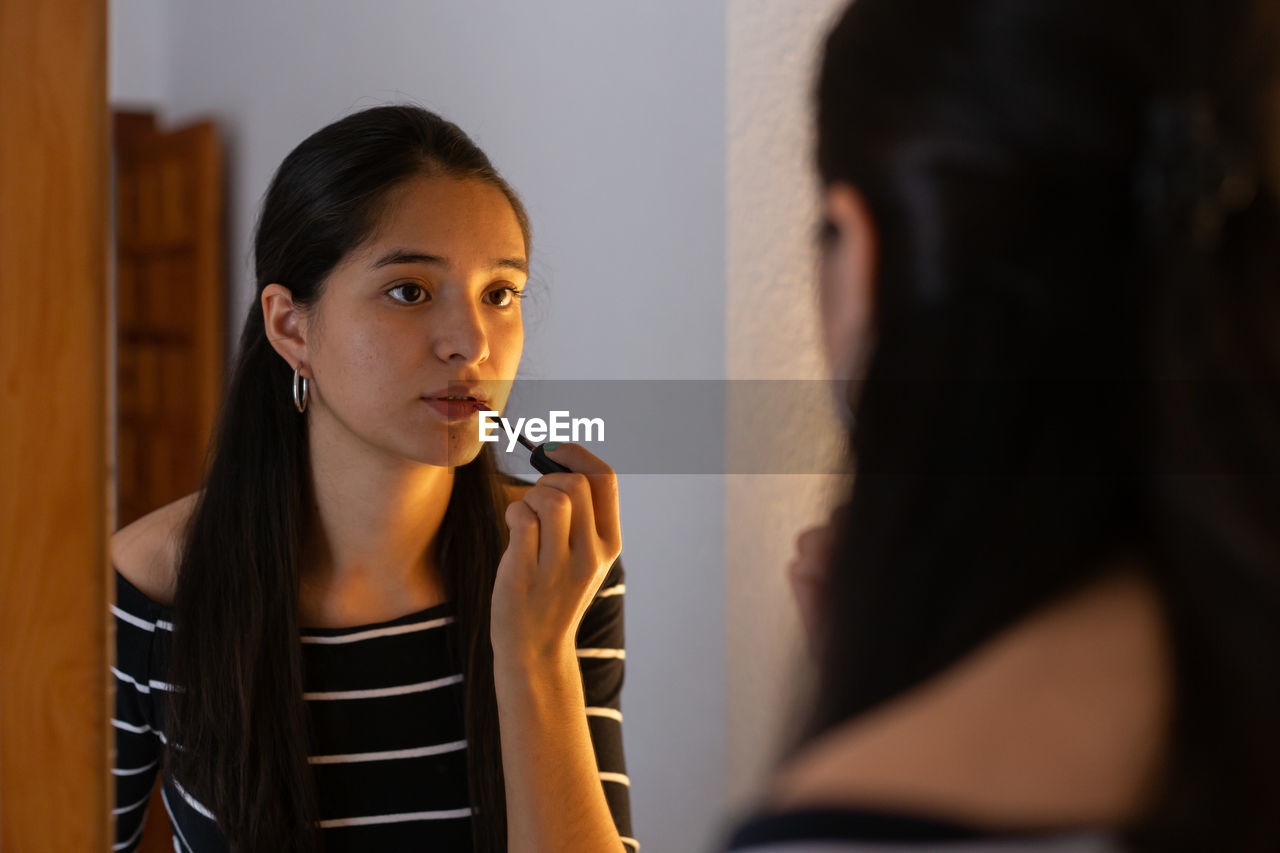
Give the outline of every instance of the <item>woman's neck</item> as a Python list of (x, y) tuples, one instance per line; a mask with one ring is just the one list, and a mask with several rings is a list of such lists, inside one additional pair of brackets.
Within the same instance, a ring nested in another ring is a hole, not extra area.
[(435, 546), (452, 491), (454, 472), (449, 468), (417, 464), (382, 453), (317, 418), (310, 436), (312, 482), (315, 501), (312, 524), (304, 547), (301, 571), (302, 624), (316, 625), (380, 620), (429, 606), (443, 599), (443, 585), (434, 558)]
[(1122, 824), (1142, 814), (1157, 786), (1172, 707), (1172, 660), (1162, 610), (1155, 589), (1137, 573), (1121, 571), (1026, 619), (924, 685), (832, 730), (800, 753), (779, 776), (768, 798), (773, 807), (835, 806), (905, 809), (989, 828), (1016, 829)]

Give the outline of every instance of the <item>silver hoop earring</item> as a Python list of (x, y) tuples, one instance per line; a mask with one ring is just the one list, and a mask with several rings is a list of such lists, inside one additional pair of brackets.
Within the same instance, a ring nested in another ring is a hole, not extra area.
[(305, 411), (308, 401), (309, 393), (308, 380), (304, 377), (300, 376), (299, 369), (295, 368), (294, 372), (292, 389), (295, 406), (300, 414)]

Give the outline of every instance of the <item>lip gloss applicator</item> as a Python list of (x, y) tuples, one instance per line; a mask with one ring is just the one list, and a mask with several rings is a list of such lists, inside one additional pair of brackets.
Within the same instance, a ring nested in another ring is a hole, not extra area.
[(521, 432), (516, 435), (518, 442), (531, 451), (530, 461), (533, 467), (542, 474), (557, 473), (573, 473), (568, 468), (547, 457), (542, 445), (535, 445)]

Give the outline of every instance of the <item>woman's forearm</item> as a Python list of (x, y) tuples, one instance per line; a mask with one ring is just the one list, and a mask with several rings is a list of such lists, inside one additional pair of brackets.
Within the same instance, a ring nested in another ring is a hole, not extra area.
[(495, 685), (498, 705), (506, 797), (509, 853), (614, 853), (624, 850), (606, 801), (586, 718), (581, 677), (575, 649), (571, 646), (540, 660), (498, 659), (495, 663)]

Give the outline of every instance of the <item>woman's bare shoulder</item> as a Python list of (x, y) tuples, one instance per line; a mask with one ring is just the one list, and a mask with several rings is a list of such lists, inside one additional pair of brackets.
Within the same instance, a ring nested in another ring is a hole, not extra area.
[(168, 606), (172, 604), (176, 585), (177, 565), (180, 549), (181, 535), (194, 508), (200, 492), (196, 492), (168, 504), (134, 521), (114, 534), (111, 541), (111, 554), (114, 567), (127, 580), (153, 601)]

